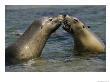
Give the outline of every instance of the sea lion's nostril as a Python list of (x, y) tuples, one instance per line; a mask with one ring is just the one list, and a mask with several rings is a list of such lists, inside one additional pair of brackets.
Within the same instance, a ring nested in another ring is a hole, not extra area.
[(68, 27), (70, 27), (72, 26), (68, 24)]
[(64, 24), (67, 24), (67, 21), (64, 21)]

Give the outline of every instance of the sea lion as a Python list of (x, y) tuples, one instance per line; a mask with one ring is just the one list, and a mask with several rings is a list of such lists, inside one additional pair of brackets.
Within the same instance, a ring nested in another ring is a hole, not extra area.
[(74, 40), (74, 51), (75, 49), (76, 53), (80, 54), (79, 53), (81, 54), (83, 52), (94, 54), (97, 53), (95, 54), (105, 52), (105, 46), (103, 42), (90, 30), (88, 26), (86, 26), (83, 22), (78, 19), (78, 18), (67, 15), (64, 15), (64, 25), (66, 25), (62, 28), (71, 34), (73, 36)]
[(59, 16), (51, 18), (51, 20), (49, 17), (48, 21), (44, 21), (43, 19), (43, 21), (39, 20), (33, 22), (30, 26), (24, 33), (15, 43), (10, 46), (8, 46), (5, 50), (5, 63), (6, 65), (15, 64), (31, 59), (36, 57), (40, 57), (43, 49), (46, 43), (46, 42), (51, 34), (59, 28), (62, 22), (62, 15), (59, 15)]

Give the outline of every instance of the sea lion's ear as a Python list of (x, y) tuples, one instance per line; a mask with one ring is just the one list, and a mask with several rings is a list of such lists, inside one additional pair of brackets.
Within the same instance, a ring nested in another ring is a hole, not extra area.
[(92, 27), (88, 26), (86, 27), (90, 28)]

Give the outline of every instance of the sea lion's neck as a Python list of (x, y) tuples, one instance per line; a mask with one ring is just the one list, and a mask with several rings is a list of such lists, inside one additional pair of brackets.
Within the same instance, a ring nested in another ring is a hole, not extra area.
[(88, 29), (85, 29), (82, 33), (78, 35), (74, 35), (73, 38), (74, 36), (74, 46), (76, 50), (82, 51), (86, 51), (87, 52), (88, 51), (94, 53), (98, 52), (96, 53), (104, 52), (104, 45), (102, 41), (97, 37), (95, 37), (97, 36)]
[(28, 42), (28, 45), (31, 50), (32, 54), (34, 54), (38, 57), (40, 57), (42, 50), (43, 49), (45, 45), (47, 40), (48, 40), (49, 36), (49, 34), (44, 31), (46, 30), (43, 29), (38, 32), (36, 32), (38, 33), (31, 38), (33, 39)]
[(38, 32), (42, 25), (40, 22), (41, 21), (34, 21), (24, 33), (18, 40), (18, 41), (23, 39), (23, 41), (28, 40), (31, 38)]
[(85, 47), (84, 46), (86, 45), (83, 45), (88, 43), (87, 37), (88, 38), (89, 35), (91, 37), (92, 34), (91, 33), (88, 29), (83, 29), (85, 30), (81, 30), (75, 31), (72, 35), (72, 36), (74, 39), (74, 47), (76, 50), (83, 51)]
[(41, 26), (43, 26), (38, 22), (33, 22), (31, 25), (24, 33), (16, 42), (17, 43), (15, 43), (10, 46), (6, 48), (6, 60), (7, 64), (11, 64), (20, 63), (21, 61), (25, 61), (31, 59), (31, 58), (40, 57), (42, 50), (45, 45), (46, 42), (49, 37), (49, 33), (44, 29), (42, 28), (41, 30)]
[(23, 54), (28, 51), (27, 55), (28, 54), (30, 55), (25, 56), (24, 54), (24, 57), (22, 55), (22, 60), (24, 58), (24, 60), (26, 56), (26, 58), (30, 58), (35, 56), (39, 57), (41, 54), (43, 48), (49, 36), (49, 34), (45, 31), (46, 30), (42, 28), (41, 30), (41, 25), (42, 27), (41, 23), (35, 21), (35, 23), (34, 21), (31, 25), (24, 33), (17, 41), (16, 43), (15, 43), (18, 48), (18, 49), (22, 49), (20, 50), (21, 52), (19, 53)]

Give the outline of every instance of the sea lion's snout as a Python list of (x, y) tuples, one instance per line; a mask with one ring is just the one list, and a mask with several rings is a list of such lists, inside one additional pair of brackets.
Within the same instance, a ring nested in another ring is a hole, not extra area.
[(62, 25), (63, 21), (64, 20), (63, 15), (57, 15), (59, 16), (51, 17), (50, 19), (50, 17), (45, 21), (44, 22), (42, 26), (45, 31), (48, 32), (49, 32), (49, 34), (53, 33), (54, 32)]
[(64, 24), (63, 29), (68, 32), (72, 32), (71, 26), (71, 22), (72, 20), (70, 16), (68, 15), (63, 15), (64, 21), (63, 22)]
[(61, 24), (62, 26), (63, 20), (64, 20), (63, 15), (58, 15), (58, 16), (53, 18), (52, 22), (54, 25), (55, 23), (58, 28)]
[(63, 21), (64, 25), (63, 29), (68, 32), (71, 33), (75, 32), (75, 30), (79, 30), (79, 32), (82, 28), (83, 27), (80, 27), (84, 25), (75, 17), (67, 15), (62, 16), (64, 17), (64, 23)]
[(59, 15), (57, 18), (60, 23), (63, 23), (64, 18), (63, 15)]

